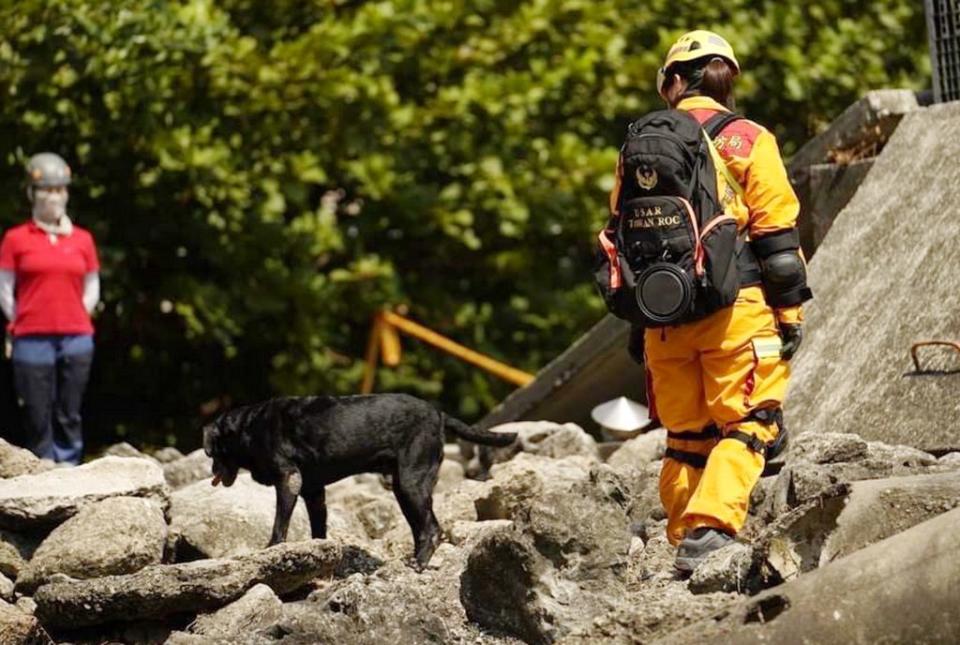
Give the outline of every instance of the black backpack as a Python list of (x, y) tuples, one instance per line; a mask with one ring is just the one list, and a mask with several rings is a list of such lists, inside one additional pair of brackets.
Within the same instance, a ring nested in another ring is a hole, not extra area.
[(616, 213), (601, 233), (595, 281), (611, 313), (636, 325), (658, 327), (695, 321), (733, 303), (741, 286), (736, 257), (744, 245), (734, 217), (726, 212), (719, 199), (714, 158), (720, 159), (710, 142), (727, 125), (741, 116), (721, 112), (702, 125), (684, 110), (655, 111), (630, 125), (620, 154), (621, 188)]

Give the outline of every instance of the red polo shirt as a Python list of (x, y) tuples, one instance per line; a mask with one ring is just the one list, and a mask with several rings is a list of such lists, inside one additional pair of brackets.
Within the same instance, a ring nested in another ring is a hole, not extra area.
[(82, 303), (84, 274), (99, 271), (99, 263), (93, 237), (84, 229), (74, 226), (71, 236), (59, 236), (55, 245), (48, 235), (31, 221), (8, 230), (0, 243), (0, 270), (14, 271), (15, 275), (15, 317), (12, 328), (13, 336), (45, 334), (93, 334), (93, 325)]

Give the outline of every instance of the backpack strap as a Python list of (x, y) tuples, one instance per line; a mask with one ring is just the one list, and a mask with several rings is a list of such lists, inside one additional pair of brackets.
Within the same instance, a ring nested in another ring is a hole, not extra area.
[(730, 172), (715, 146), (712, 140), (728, 125), (744, 118), (740, 115), (728, 112), (718, 112), (702, 125), (703, 135), (714, 164), (723, 175), (725, 179), (741, 199), (745, 201), (745, 192), (743, 188)]
[(702, 127), (711, 139), (715, 138), (730, 124), (736, 121), (745, 119), (744, 117), (738, 114), (730, 112), (718, 112), (703, 123)]

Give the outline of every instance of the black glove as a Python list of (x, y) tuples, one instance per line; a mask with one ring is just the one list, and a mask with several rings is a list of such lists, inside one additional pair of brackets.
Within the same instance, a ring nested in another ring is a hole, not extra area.
[(644, 335), (645, 329), (640, 326), (631, 326), (627, 349), (628, 353), (635, 362), (639, 364), (644, 364)]
[(782, 343), (781, 352), (781, 358), (787, 361), (791, 360), (801, 345), (803, 337), (802, 326), (798, 324), (780, 323), (779, 326)]

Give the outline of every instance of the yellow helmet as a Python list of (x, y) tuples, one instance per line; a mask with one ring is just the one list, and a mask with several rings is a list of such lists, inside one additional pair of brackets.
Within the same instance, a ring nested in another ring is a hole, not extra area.
[(658, 77), (657, 88), (661, 91), (669, 67), (676, 63), (691, 61), (707, 57), (719, 57), (728, 61), (733, 67), (736, 73), (740, 72), (740, 68), (732, 47), (724, 38), (713, 32), (705, 30), (694, 30), (683, 35), (670, 47), (663, 65), (658, 71)]

